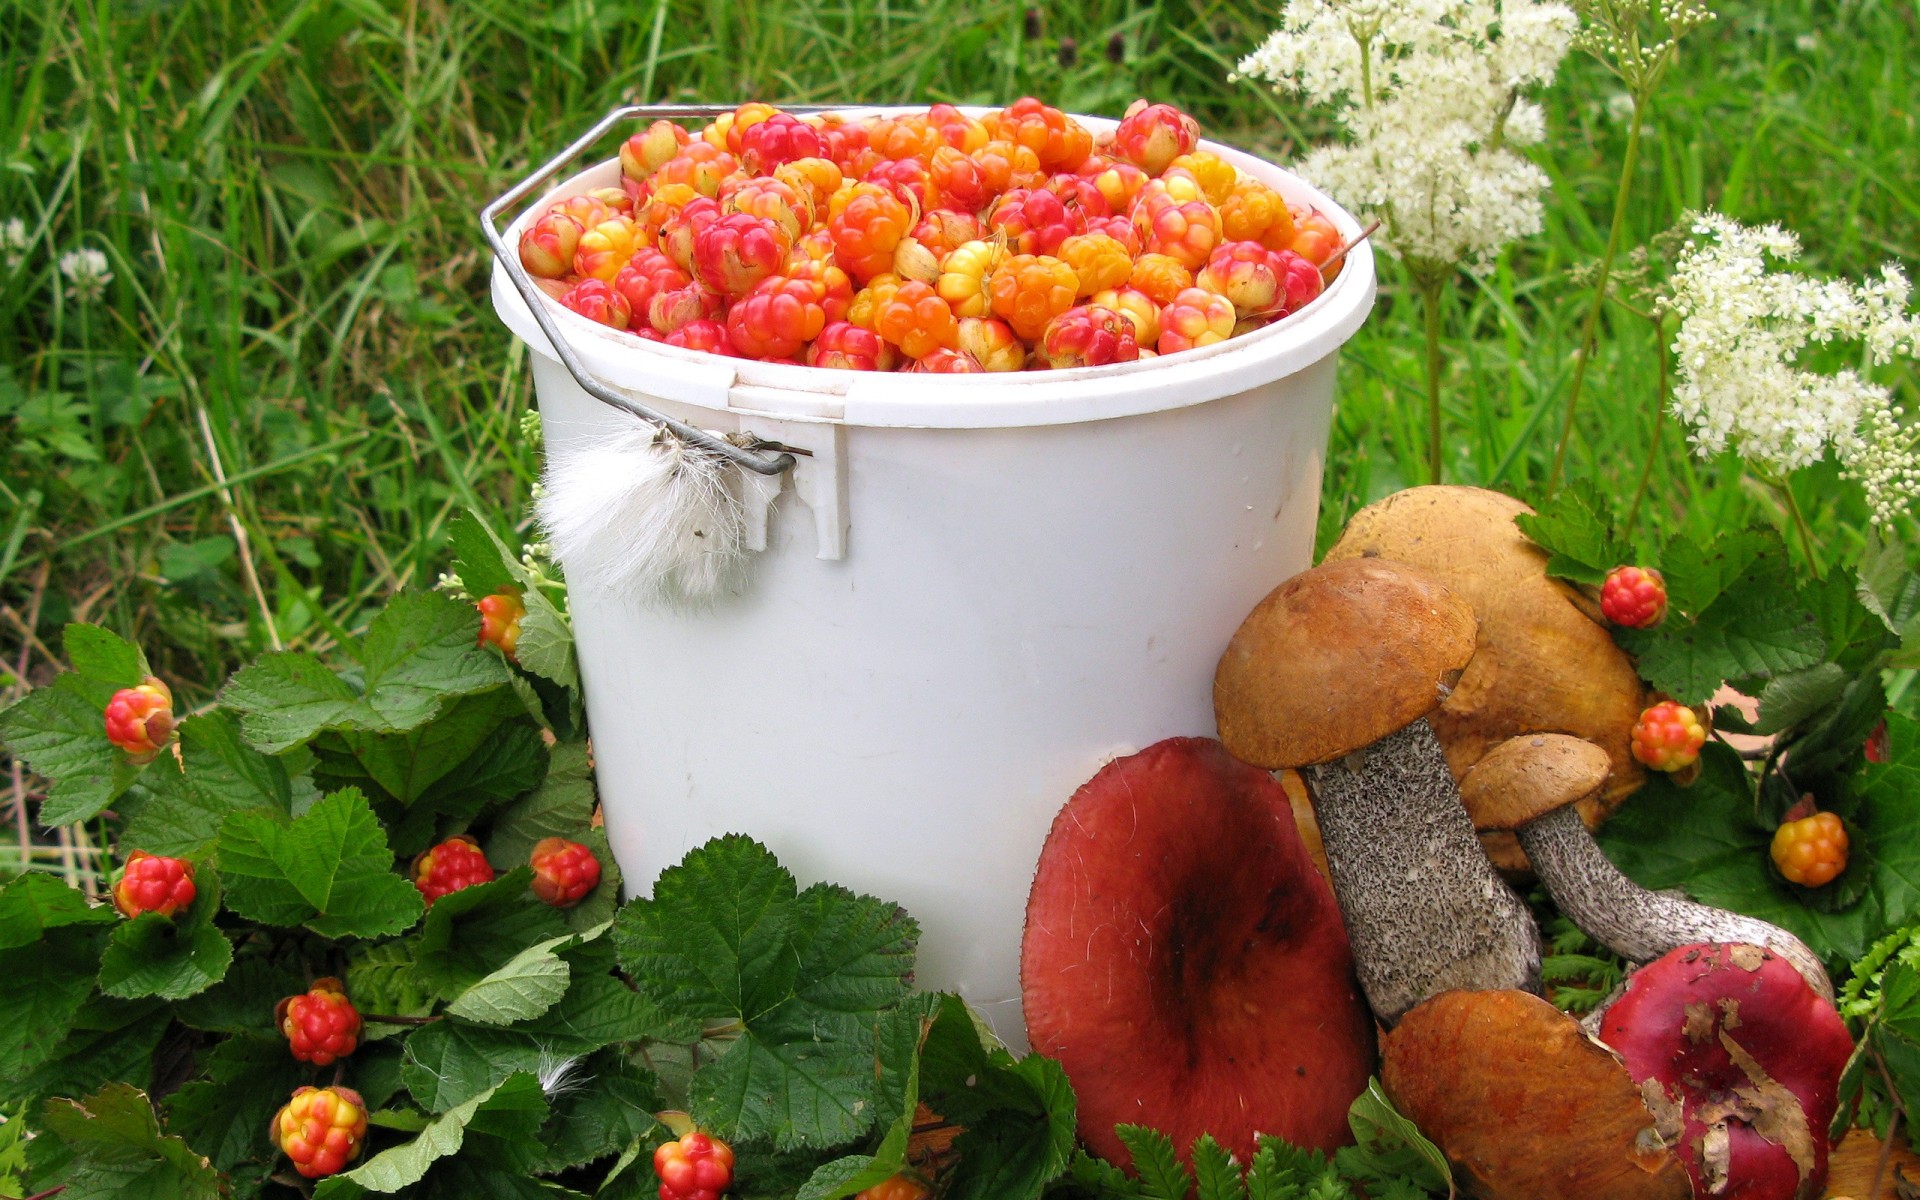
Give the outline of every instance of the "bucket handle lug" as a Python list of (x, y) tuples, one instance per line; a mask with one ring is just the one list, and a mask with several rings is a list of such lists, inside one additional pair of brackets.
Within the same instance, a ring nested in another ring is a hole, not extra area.
[[(728, 459), (744, 469), (763, 476), (777, 476), (795, 467), (796, 457), (779, 447), (748, 448), (673, 418), (609, 387), (592, 377), (547, 309), (544, 297), (504, 238), (499, 217), (564, 168), (615, 125), (637, 119), (712, 118), (734, 111), (734, 106), (657, 104), (620, 106), (609, 112), (556, 155), (485, 206), (480, 213), (483, 234), (560, 361), (583, 390), (601, 402), (667, 430), (685, 442)], [(787, 106), (786, 112), (830, 111), (818, 106)]]

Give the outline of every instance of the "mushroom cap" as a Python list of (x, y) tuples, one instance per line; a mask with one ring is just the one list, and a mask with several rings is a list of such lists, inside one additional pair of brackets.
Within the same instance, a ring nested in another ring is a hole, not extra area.
[(1076, 1092), (1080, 1135), (1098, 1154), (1125, 1165), (1129, 1156), (1113, 1130), (1117, 1122), (1143, 1123), (1166, 1131), (1183, 1153), (1203, 1131), (1249, 1163), (1261, 1132), (1329, 1152), (1352, 1139), (1346, 1113), (1374, 1066), (1374, 1024), (1354, 976), (1351, 951), (1334, 895), (1303, 848), (1285, 791), (1268, 773), (1235, 760), (1212, 739), (1172, 738), (1104, 766), (1058, 813), (1044, 846), (1029, 898), (1021, 958), (1022, 999), (1031, 1045), (1061, 1062)]
[(1682, 945), (1632, 973), (1622, 996), (1601, 1016), (1600, 1037), (1620, 1055), (1650, 1103), (1667, 1107), (1683, 1124), (1677, 1153), (1701, 1196), (1798, 1197), (1820, 1195), (1829, 1166), (1829, 1129), (1837, 1108), (1838, 1082), (1855, 1047), (1840, 1015), (1784, 958), (1757, 946), (1736, 943)]
[(1475, 620), (1469, 605), (1424, 571), (1395, 562), (1355, 559), (1312, 568), (1287, 580), (1256, 605), (1233, 636), (1215, 672), (1214, 707), (1221, 739), (1235, 758), (1270, 769), (1325, 763), (1355, 752), (1433, 712), (1475, 652)]
[(1473, 766), (1459, 782), (1461, 796), (1477, 830), (1513, 830), (1563, 806), (1583, 800), (1601, 789), (1609, 776), (1610, 760), (1605, 751), (1583, 739), (1561, 734), (1532, 734), (1512, 738), (1500, 744)]
[[(1546, 575), (1547, 554), (1518, 530), (1513, 517), (1533, 511), (1518, 500), (1486, 489), (1446, 485), (1417, 487), (1391, 495), (1357, 513), (1326, 556), (1328, 562), (1363, 557), (1387, 558), (1425, 569), (1472, 605), (1479, 622), (1479, 649), (1442, 707), (1430, 718), (1457, 780), (1499, 743), (1524, 733), (1562, 732), (1588, 740), (1608, 752), (1613, 768), (1608, 786), (1579, 805), (1584, 822), (1593, 829), (1644, 782), (1644, 770), (1630, 753), (1630, 732), (1644, 705), (1645, 691), (1631, 660), (1614, 642), (1591, 600), (1581, 590)], [(1526, 871), (1527, 861), (1510, 833), (1489, 830), (1481, 839), (1496, 865), (1507, 871)]]
[(1661, 1132), (1628, 1071), (1609, 1049), (1587, 1037), (1576, 1020), (1539, 997), (1518, 990), (1452, 991), (1433, 996), (1409, 1011), (1382, 1041), (1382, 1084), (1396, 1107), (1447, 1154), (1474, 1194), (1488, 1200), (1686, 1200), (1693, 1195), (1687, 1174), (1661, 1141)]

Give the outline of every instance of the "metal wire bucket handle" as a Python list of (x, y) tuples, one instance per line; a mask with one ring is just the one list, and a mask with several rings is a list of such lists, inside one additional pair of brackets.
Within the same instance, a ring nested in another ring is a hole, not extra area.
[[(795, 455), (784, 450), (766, 451), (773, 444), (763, 443), (761, 448), (743, 447), (675, 419), (610, 388), (591, 376), (547, 309), (546, 298), (532, 280), (515, 251), (508, 246), (498, 223), (502, 213), (520, 202), (564, 168), (615, 125), (633, 119), (713, 118), (735, 111), (735, 106), (659, 104), (621, 106), (609, 112), (559, 153), (485, 206), (480, 214), (483, 233), (540, 328), (570, 374), (583, 390), (602, 402), (668, 430), (683, 441), (729, 459), (745, 469), (767, 476), (776, 476), (795, 466)], [(801, 114), (834, 110), (822, 106), (783, 106), (783, 111)]]

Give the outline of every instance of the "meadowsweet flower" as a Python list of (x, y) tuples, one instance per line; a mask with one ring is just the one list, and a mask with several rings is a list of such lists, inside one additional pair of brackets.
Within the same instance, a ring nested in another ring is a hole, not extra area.
[(4, 255), (3, 261), (9, 273), (19, 269), (24, 261), (24, 253), (30, 241), (26, 226), (22, 218), (14, 217), (6, 220), (0, 227), (0, 254)]
[(1920, 486), (1920, 452), (1888, 390), (1849, 369), (1821, 372), (1800, 364), (1801, 353), (1811, 344), (1857, 342), (1874, 365), (1920, 354), (1920, 323), (1908, 309), (1910, 283), (1897, 265), (1889, 264), (1864, 284), (1818, 279), (1770, 266), (1798, 258), (1798, 237), (1776, 225), (1746, 227), (1719, 213), (1706, 213), (1693, 221), (1693, 238), (1677, 259), (1662, 307), (1681, 318), (1672, 348), (1677, 362), (1672, 411), (1691, 427), (1691, 440), (1702, 457), (1730, 448), (1763, 471), (1779, 475), (1833, 455), (1849, 476), (1862, 482), (1875, 526), (1896, 517)]
[(1563, 4), (1524, 0), (1287, 0), (1278, 29), (1238, 66), (1240, 75), (1264, 79), (1331, 108), (1348, 137), (1307, 155), (1300, 172), (1352, 207), (1379, 213), (1386, 222), (1382, 248), (1403, 258), (1418, 276), (1438, 277), (1460, 262), (1483, 267), (1506, 243), (1541, 229), (1541, 195), (1549, 179), (1519, 151), (1545, 136), (1544, 113), (1522, 93), (1550, 81), (1576, 32), (1576, 14)]
[(67, 252), (58, 259), (57, 268), (78, 300), (90, 303), (98, 300), (103, 295), (106, 284), (112, 280), (112, 274), (106, 256), (97, 249), (86, 247)]

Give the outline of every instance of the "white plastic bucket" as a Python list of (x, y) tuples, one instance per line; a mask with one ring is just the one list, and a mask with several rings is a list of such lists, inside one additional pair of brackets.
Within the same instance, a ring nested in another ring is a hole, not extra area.
[[(1023, 1044), (1017, 965), (1026, 898), (1040, 848), (1055, 812), (1106, 760), (1172, 735), (1212, 735), (1211, 680), (1217, 657), (1246, 612), (1280, 580), (1310, 565), (1339, 346), (1362, 324), (1374, 298), (1374, 259), (1364, 242), (1318, 301), (1269, 328), (1197, 351), (1118, 367), (969, 377), (823, 371), (696, 354), (618, 334), (551, 303), (550, 310), (592, 375), (702, 429), (746, 431), (808, 449), (766, 514), (765, 542), (741, 591), (700, 612), (632, 604), (576, 586), (570, 596), (608, 837), (631, 889), (644, 890), (661, 870), (712, 836), (739, 831), (766, 843), (803, 883), (825, 879), (901, 903), (920, 921), (919, 986), (961, 991), (1013, 1045)], [(500, 318), (529, 346), (548, 453), (557, 457), (632, 426), (634, 419), (590, 397), (559, 363), (503, 268), (495, 264), (492, 295)], [(1268, 163), (1210, 142), (1205, 147), (1332, 219), (1348, 240), (1360, 227), (1323, 194)], [(619, 182), (616, 160), (566, 179), (513, 225), (506, 244), (551, 200)]]

